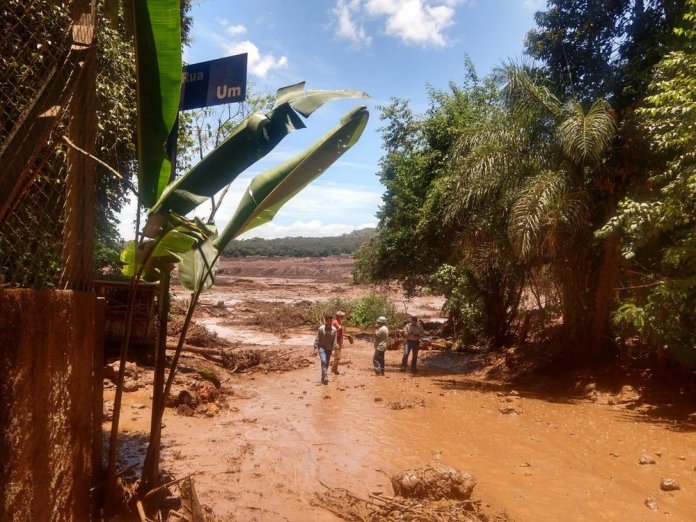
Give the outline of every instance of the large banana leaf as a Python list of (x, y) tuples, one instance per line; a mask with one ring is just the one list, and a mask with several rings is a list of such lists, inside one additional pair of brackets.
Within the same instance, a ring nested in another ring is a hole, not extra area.
[(123, 275), (130, 277), (134, 276), (140, 271), (143, 279), (147, 281), (158, 281), (163, 271), (171, 271), (174, 265), (182, 260), (184, 254), (189, 251), (197, 244), (203, 242), (205, 238), (196, 231), (181, 226), (168, 231), (156, 240), (148, 240), (138, 245), (133, 241), (128, 242), (125, 248), (120, 255), (120, 261), (125, 264), (122, 268)]
[(171, 132), (178, 113), (182, 68), (181, 47), (180, 4), (179, 0), (130, 0), (135, 32), (136, 74), (137, 78), (136, 89), (138, 108), (138, 125), (139, 195), (144, 206), (150, 207), (155, 203), (164, 190), (170, 177), (171, 167), (165, 144)]
[(349, 111), (342, 119), (340, 124), (299, 155), (274, 168), (256, 176), (249, 185), (233, 217), (213, 244), (218, 251), (222, 251), (231, 240), (250, 229), (270, 221), (284, 204), (327, 169), (346, 151), (356, 143), (366, 126), (369, 115), (366, 107), (362, 106)]
[(227, 139), (184, 175), (168, 186), (157, 203), (150, 210), (151, 214), (167, 211), (185, 215), (212, 196), (235, 179), (241, 173), (272, 150), (280, 141), (292, 131), (306, 127), (295, 111), (307, 117), (328, 101), (339, 98), (364, 98), (368, 96), (363, 92), (351, 90), (325, 90), (305, 91), (303, 82), (298, 84), (279, 89), (274, 108), (266, 114), (255, 113), (246, 118), (232, 133)]
[(213, 241), (217, 238), (217, 234), (213, 227), (211, 236), (195, 248), (183, 254), (181, 263), (178, 265), (180, 282), (184, 288), (192, 292), (201, 291), (205, 291), (213, 285), (219, 257), (218, 251), (213, 247)]

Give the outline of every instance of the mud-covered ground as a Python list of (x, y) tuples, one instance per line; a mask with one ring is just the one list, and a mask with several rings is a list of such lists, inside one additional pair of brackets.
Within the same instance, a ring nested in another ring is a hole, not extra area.
[[(696, 406), (648, 398), (640, 382), (593, 383), (585, 379), (570, 388), (531, 382), (521, 388), (490, 376), (497, 367), (506, 367), (504, 357), (483, 359), (444, 351), (421, 351), (419, 374), (399, 373), (400, 352), (388, 351), (386, 376), (375, 377), (371, 367), (372, 349), (368, 338), (345, 344), (340, 373), (326, 385), (319, 384), (319, 363), (312, 350), (313, 328), (287, 319), (293, 304), (339, 297), (352, 299), (370, 290), (350, 284), (350, 259), (259, 259), (225, 260), (215, 288), (207, 294), (196, 320), (229, 342), (226, 352), (258, 350), (272, 355), (256, 369), (225, 368), (197, 354), (186, 354), (177, 388), (201, 386), (202, 377), (191, 370), (203, 367), (213, 370), (221, 380), (220, 396), (189, 412), (168, 408), (164, 419), (162, 468), (177, 478), (194, 472), (199, 498), (221, 520), (255, 520), (338, 521), (326, 488), (342, 488), (365, 500), (372, 494), (393, 495), (389, 477), (404, 470), (440, 462), (474, 475), (478, 481), (472, 497), (491, 520), (503, 513), (515, 521), (696, 521)], [(123, 461), (140, 459), (149, 427), (149, 390), (143, 386), (125, 394), (121, 421), (125, 436)], [(396, 295), (397, 308), (437, 320), (443, 299), (427, 295), (409, 302)], [(681, 489), (663, 492), (662, 479), (672, 479)], [(269, 319), (268, 310), (278, 310), (278, 328)], [(141, 370), (141, 385), (150, 379), (148, 370)], [(175, 289), (178, 297), (186, 298), (182, 289)]]

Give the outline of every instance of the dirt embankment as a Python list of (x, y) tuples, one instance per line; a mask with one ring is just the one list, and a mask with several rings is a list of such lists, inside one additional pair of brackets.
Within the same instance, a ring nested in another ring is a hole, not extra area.
[[(401, 352), (388, 351), (385, 377), (373, 376), (371, 342), (364, 338), (344, 347), (339, 375), (332, 375), (328, 385), (319, 384), (319, 365), (311, 350), (315, 328), (303, 324), (276, 329), (253, 321), (265, 306), (327, 299), (335, 295), (356, 296), (369, 290), (322, 276), (322, 270), (346, 269), (345, 260), (308, 260), (303, 263), (320, 275), (309, 277), (298, 260), (244, 260), (245, 278), (234, 276), (207, 295), (196, 320), (230, 343), (225, 352), (254, 351), (287, 361), (305, 359), (309, 364), (287, 368), (255, 365), (243, 373), (190, 352), (183, 360), (182, 385), (202, 379), (195, 369), (206, 364), (216, 373), (225, 404), (211, 415), (195, 409), (193, 418), (167, 409), (163, 434), (163, 469), (178, 477), (194, 472), (199, 496), (218, 520), (390, 520), (415, 520), (630, 521), (651, 520), (691, 521), (696, 510), (696, 407), (654, 395), (650, 382), (639, 375), (630, 382), (585, 374), (569, 380), (560, 369), (536, 372), (537, 381), (520, 379), (511, 384), (520, 355), (480, 357), (442, 351), (421, 351), (418, 374), (400, 373)], [(391, 479), (403, 471), (448, 466), (475, 477), (476, 483), (468, 505), (446, 506), (396, 496)], [(149, 428), (149, 410), (132, 404), (148, 404), (146, 387), (125, 394), (124, 427), (132, 440), (139, 441)], [(426, 297), (397, 304), (426, 317), (437, 318), (441, 299)], [(275, 269), (295, 265), (299, 278), (280, 277)], [(430, 514), (418, 517), (413, 513), (424, 509)]]

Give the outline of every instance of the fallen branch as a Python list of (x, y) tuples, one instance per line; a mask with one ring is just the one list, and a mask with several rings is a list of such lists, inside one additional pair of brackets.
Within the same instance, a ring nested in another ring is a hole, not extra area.
[[(136, 463), (132, 465), (117, 472), (115, 476), (118, 477), (130, 471), (140, 465), (139, 463)], [(105, 482), (103, 482), (99, 484), (94, 486), (95, 487), (90, 488), (90, 492), (93, 492), (105, 486)]]
[[(186, 344), (182, 347), (182, 351), (187, 352), (194, 353), (202, 355), (209, 355), (221, 357), (223, 356), (223, 350), (219, 349), (208, 348), (198, 347)], [(167, 347), (167, 351), (176, 351), (176, 346), (168, 345)]]
[(185, 480), (191, 477), (197, 473), (195, 472), (179, 479), (174, 480), (170, 482), (153, 489), (145, 495), (144, 500), (147, 500), (159, 492), (167, 488), (168, 487)]
[(415, 514), (420, 514), (418, 511), (398, 502), (392, 497), (378, 495), (371, 493), (369, 495), (370, 498), (380, 500), (384, 502), (395, 506), (401, 509), (409, 511)]

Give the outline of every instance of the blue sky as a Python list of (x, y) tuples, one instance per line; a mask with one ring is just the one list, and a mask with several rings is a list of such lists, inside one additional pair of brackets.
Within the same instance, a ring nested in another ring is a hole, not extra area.
[[(249, 56), (248, 81), (258, 90), (274, 93), (279, 87), (305, 80), (309, 89), (359, 89), (371, 95), (369, 100), (344, 100), (328, 103), (306, 121), (308, 128), (293, 133), (262, 161), (257, 163), (235, 181), (217, 217), (220, 228), (232, 214), (242, 193), (252, 176), (297, 153), (334, 126), (345, 111), (358, 104), (366, 104), (370, 110), (370, 121), (360, 141), (336, 164), (280, 210), (274, 221), (251, 231), (243, 237), (329, 236), (376, 224), (376, 214), (383, 190), (376, 177), (381, 151), (379, 112), (377, 106), (387, 104), (391, 97), (407, 98), (416, 112), (426, 111), (428, 104), (426, 85), (445, 90), (450, 81), (460, 82), (464, 73), (464, 56), (469, 55), (482, 77), (506, 59), (521, 56), (525, 34), (534, 26), (533, 13), (544, 6), (544, 0), (227, 0), (200, 0), (193, 8), (192, 44), (184, 53), (185, 62), (193, 63), (246, 52)], [(121, 233), (128, 239), (132, 234), (132, 210), (124, 212)]]

